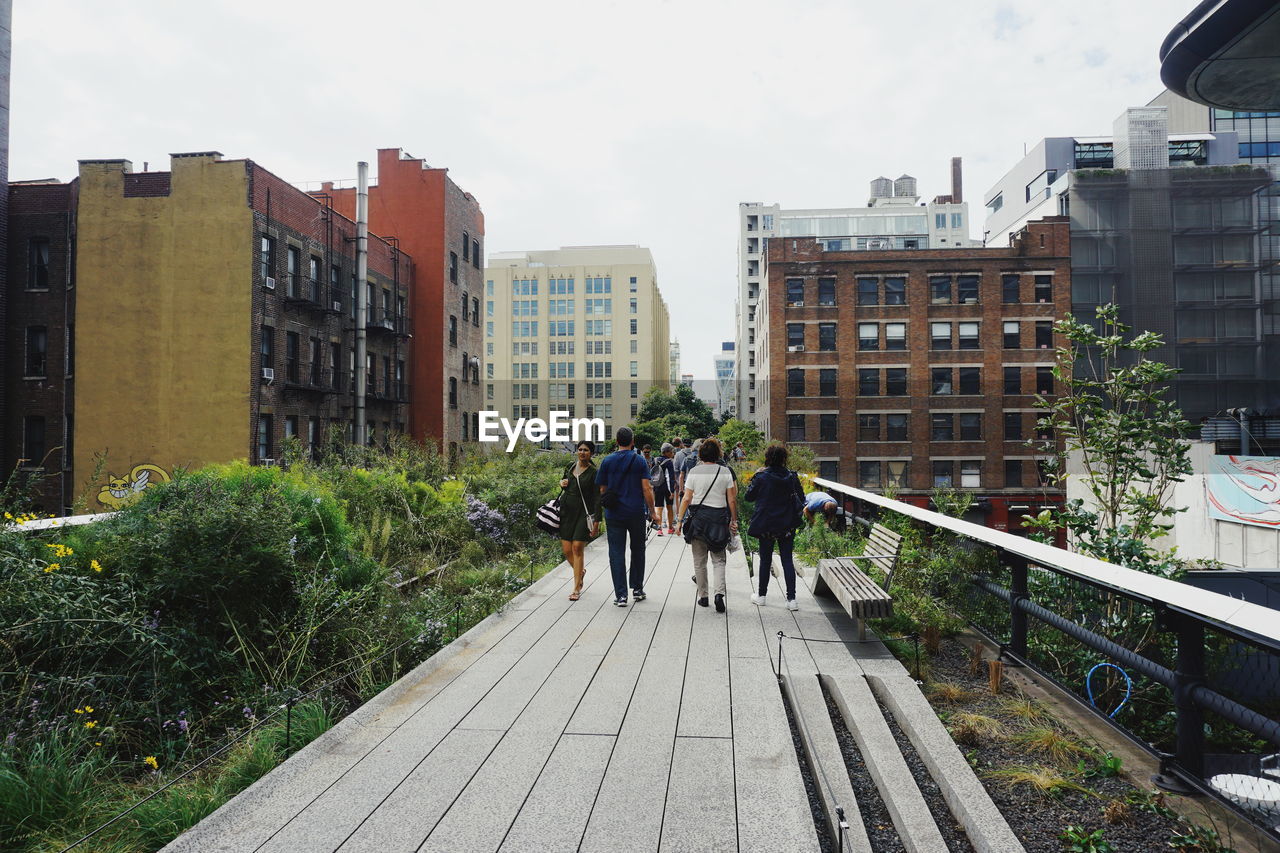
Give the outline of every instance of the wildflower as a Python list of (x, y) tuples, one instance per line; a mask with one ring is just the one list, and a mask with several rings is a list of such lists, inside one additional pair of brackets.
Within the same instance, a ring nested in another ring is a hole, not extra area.
[(103, 744), (100, 742), (95, 742), (95, 747), (100, 746)]
[(103, 568), (97, 560), (93, 559), (90, 564), (91, 569), (96, 572), (102, 572)]
[(84, 707), (85, 712), (88, 713), (92, 713), (94, 710), (91, 705), (86, 704)]
[(76, 708), (75, 710), (74, 708), (74, 713), (79, 714), (83, 714), (85, 709), (81, 708)]
[(96, 721), (90, 720), (84, 724), (84, 728), (91, 729), (95, 728), (97, 724)]
[(158, 769), (158, 762), (155, 756), (146, 756), (143, 761), (143, 763), (152, 768), (153, 771)]
[(60, 563), (48, 563), (44, 570), (45, 573), (50, 573), (59, 570), (61, 567)]

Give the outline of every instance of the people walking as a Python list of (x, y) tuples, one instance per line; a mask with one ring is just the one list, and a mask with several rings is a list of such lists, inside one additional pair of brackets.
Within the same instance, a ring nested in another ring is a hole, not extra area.
[(765, 450), (765, 466), (753, 475), (745, 495), (746, 500), (754, 504), (754, 511), (747, 533), (759, 542), (758, 589), (751, 597), (752, 604), (764, 606), (771, 574), (773, 553), (776, 548), (782, 563), (788, 609), (797, 611), (796, 594), (796, 575), (793, 556), (795, 530), (803, 523), (800, 508), (804, 502), (803, 487), (796, 473), (786, 467), (789, 451), (783, 444), (773, 444)]
[(736, 445), (732, 452), (731, 458), (734, 461), (740, 462), (745, 460), (747, 456), (743, 442), (739, 441)]
[(579, 601), (585, 577), (585, 545), (598, 534), (598, 513), (599, 493), (596, 487), (597, 468), (592, 461), (594, 443), (585, 439), (576, 445), (576, 461), (567, 467), (560, 483), (561, 490), (560, 509), (560, 536), (564, 557), (573, 570), (574, 580), (573, 590), (569, 596), (570, 601)]
[(661, 454), (655, 457), (653, 465), (650, 470), (650, 479), (654, 494), (655, 502), (659, 515), (657, 535), (663, 535), (664, 531), (662, 519), (664, 508), (667, 520), (666, 533), (675, 533), (675, 512), (676, 484), (673, 466), (674, 447), (669, 443), (664, 443), (661, 448)]
[[(687, 474), (677, 517), (676, 535), (684, 533), (692, 548), (697, 589), (697, 604), (708, 607), (708, 593), (713, 593), (717, 612), (725, 612), (727, 546), (730, 538), (737, 533), (737, 489), (730, 470), (720, 464), (721, 448), (717, 439), (709, 438), (699, 444), (699, 462)], [(708, 555), (712, 562), (714, 574), (709, 590), (707, 571)]]
[[(647, 465), (642, 457), (634, 451), (634, 433), (629, 427), (620, 427), (616, 433), (617, 450), (602, 460), (595, 478), (604, 511), (611, 572), (617, 607), (628, 606), (628, 577), (632, 596), (636, 602), (644, 600), (646, 520), (651, 518), (656, 525), (658, 517)], [(629, 538), (631, 559), (629, 572), (625, 560)]]

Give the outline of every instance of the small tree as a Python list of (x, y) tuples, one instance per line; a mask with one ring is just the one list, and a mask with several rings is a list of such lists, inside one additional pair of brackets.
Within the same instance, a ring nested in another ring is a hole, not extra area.
[(717, 436), (727, 451), (735, 447), (738, 442), (742, 443), (748, 456), (754, 456), (765, 447), (765, 438), (764, 434), (752, 424), (732, 417), (720, 426)]
[(1053, 375), (1059, 391), (1054, 399), (1037, 398), (1036, 406), (1045, 411), (1037, 426), (1054, 432), (1057, 446), (1038, 448), (1053, 453), (1046, 466), (1047, 483), (1066, 488), (1066, 455), (1076, 455), (1082, 471), (1078, 478), (1093, 499), (1087, 503), (1079, 498), (1068, 501), (1061, 510), (1046, 510), (1025, 524), (1046, 541), (1056, 529), (1066, 528), (1076, 549), (1100, 559), (1168, 577), (1178, 570), (1171, 553), (1161, 554), (1150, 544), (1173, 528), (1172, 516), (1184, 509), (1170, 506), (1173, 487), (1192, 471), (1185, 437), (1189, 425), (1175, 404), (1165, 399), (1168, 381), (1179, 371), (1144, 355), (1163, 344), (1161, 336), (1148, 331), (1127, 339), (1130, 328), (1119, 321), (1117, 307), (1110, 304), (1097, 307), (1098, 329), (1073, 317), (1058, 322), (1055, 328), (1069, 343), (1057, 350)]

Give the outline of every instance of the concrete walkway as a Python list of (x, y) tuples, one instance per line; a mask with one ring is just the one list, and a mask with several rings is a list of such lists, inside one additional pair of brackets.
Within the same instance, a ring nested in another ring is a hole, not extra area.
[[(851, 637), (849, 621), (833, 602), (815, 600), (801, 583), (799, 613), (786, 612), (780, 587), (771, 590), (769, 607), (755, 608), (743, 555), (730, 555), (728, 614), (695, 605), (691, 551), (679, 538), (650, 537), (646, 602), (615, 608), (603, 540), (588, 548), (587, 585), (579, 602), (568, 602), (571, 574), (564, 564), (516, 598), (506, 610), (484, 621), (174, 842), (167, 851), (378, 851), (771, 851), (817, 851), (817, 839), (775, 671), (779, 629), (796, 636)], [(812, 675), (820, 671), (856, 681), (856, 703), (877, 716), (863, 672), (915, 687), (880, 644), (814, 646), (787, 640), (792, 677), (810, 676), (803, 689), (806, 723), (825, 732), (830, 723)], [(856, 803), (844, 808), (856, 822)]]

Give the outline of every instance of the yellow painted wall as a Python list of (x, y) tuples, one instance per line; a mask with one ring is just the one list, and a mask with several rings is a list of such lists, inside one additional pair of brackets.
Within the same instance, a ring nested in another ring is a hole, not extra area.
[[(81, 163), (78, 207), (75, 408), (75, 470), (78, 494), (87, 492), (89, 511), (102, 511), (120, 500), (100, 491), (111, 478), (118, 493), (162, 480), (177, 467), (189, 468), (246, 457), (249, 451), (253, 235), (245, 162), (203, 157), (173, 158), (170, 196), (150, 198), (123, 198), (125, 161)], [(106, 454), (106, 465), (95, 477), (96, 454)]]

